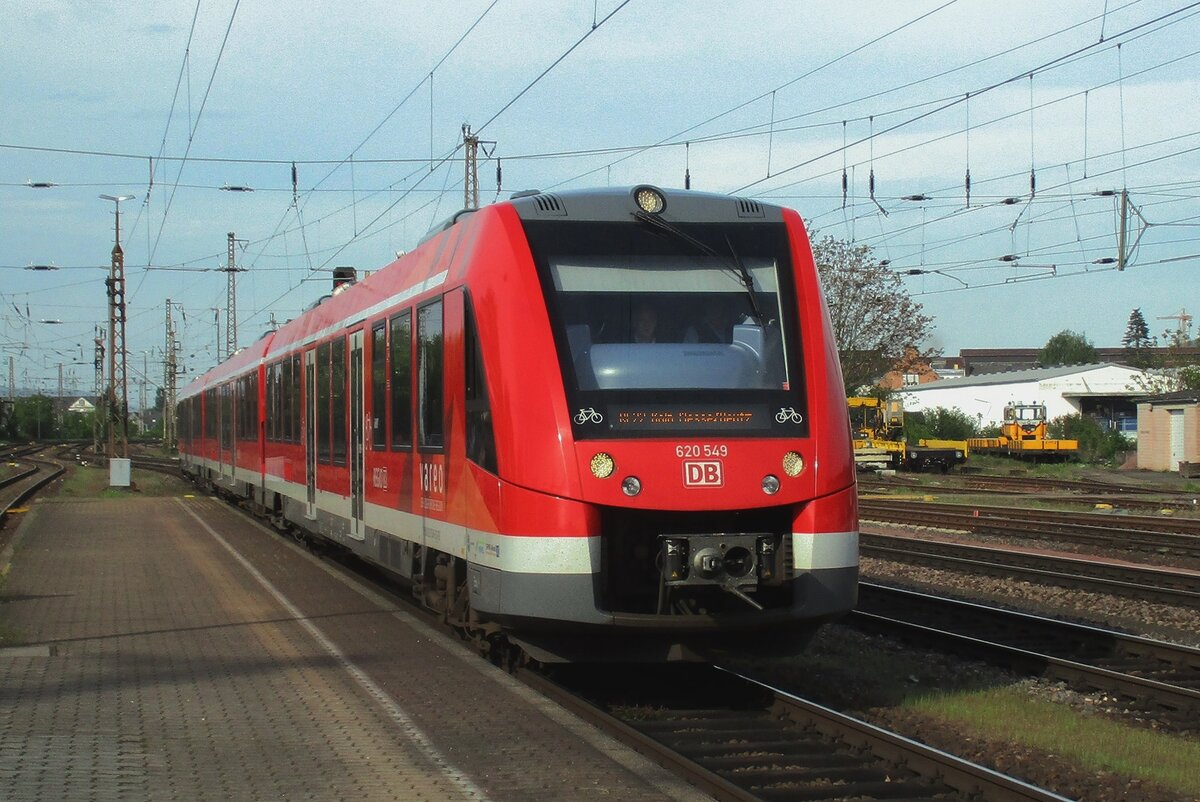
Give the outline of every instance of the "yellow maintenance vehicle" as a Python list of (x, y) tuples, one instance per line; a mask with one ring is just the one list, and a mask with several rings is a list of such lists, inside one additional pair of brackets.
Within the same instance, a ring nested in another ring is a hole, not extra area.
[(1022, 458), (1043, 461), (1067, 460), (1076, 457), (1078, 452), (1078, 441), (1065, 439), (1049, 439), (1045, 404), (1008, 403), (1005, 407), (1000, 437), (990, 438), (973, 438), (968, 441), (969, 448), (978, 453)]
[(860, 470), (886, 469), (919, 471), (933, 469), (946, 473), (955, 465), (965, 462), (969, 452), (967, 441), (957, 440), (923, 439), (914, 444), (907, 443), (904, 434), (904, 411), (901, 402), (896, 399), (883, 400), (873, 397), (850, 397), (848, 401), (856, 466)]

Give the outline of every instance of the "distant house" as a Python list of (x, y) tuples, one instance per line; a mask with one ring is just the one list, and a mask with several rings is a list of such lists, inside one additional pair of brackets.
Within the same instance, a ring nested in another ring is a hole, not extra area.
[(1097, 364), (1015, 371), (946, 379), (901, 389), (905, 411), (920, 411), (939, 407), (959, 410), (976, 420), (981, 427), (1000, 424), (1005, 406), (1010, 403), (1040, 403), (1046, 405), (1048, 419), (1075, 414), (1089, 415), (1107, 428), (1115, 428), (1130, 436), (1137, 433), (1137, 409), (1133, 399), (1144, 396), (1144, 390), (1134, 390), (1142, 371), (1119, 364)]
[(1182, 391), (1139, 400), (1137, 408), (1138, 443), (1137, 468), (1159, 471), (1179, 471), (1181, 463), (1200, 463), (1200, 394), (1195, 391)]
[(904, 354), (895, 364), (892, 370), (888, 371), (877, 383), (879, 387), (891, 390), (895, 390), (917, 386), (937, 381), (940, 377), (927, 358), (921, 356), (915, 347), (910, 346), (905, 349)]
[(79, 397), (65, 409), (69, 412), (83, 414), (89, 414), (95, 411), (95, 405), (86, 398)]

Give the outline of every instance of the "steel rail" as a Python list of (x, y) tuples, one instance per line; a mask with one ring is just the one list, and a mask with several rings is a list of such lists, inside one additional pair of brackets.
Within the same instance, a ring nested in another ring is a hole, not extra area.
[[(40, 490), (65, 472), (65, 467), (60, 464), (43, 460), (30, 460), (51, 466), (51, 470), (45, 476), (35, 479), (17, 494), (14, 499), (4, 504), (0, 511), (0, 527), (4, 524), (11, 510), (15, 509), (31, 498)], [(27, 472), (23, 478), (30, 478), (43, 469), (35, 468), (34, 472)]]
[(725, 693), (706, 692), (704, 701), (743, 696), (762, 697), (760, 704), (744, 709), (714, 709), (703, 704), (668, 710), (656, 705), (654, 716), (624, 719), (540, 673), (523, 670), (517, 676), (534, 689), (719, 800), (746, 802), (793, 799), (923, 800), (953, 796), (986, 802), (1061, 802), (1061, 796), (804, 699), (734, 671), (714, 666), (714, 679), (726, 688)]
[(954, 569), (1010, 578), (1016, 577), (1063, 586), (1073, 587), (1196, 608), (1200, 608), (1200, 573), (1189, 573), (1147, 566), (1124, 565), (1110, 562), (1072, 558), (868, 532), (860, 535), (860, 551), (863, 556), (876, 557), (902, 562), (940, 565)]
[(870, 500), (859, 501), (860, 519), (917, 526), (940, 526), (983, 535), (1046, 539), (1125, 550), (1140, 550), (1200, 559), (1200, 522), (1192, 519), (1163, 519), (1144, 516), (1115, 516), (1096, 512), (1078, 513), (922, 502)]
[(906, 589), (861, 582), (858, 608), (843, 621), (858, 629), (889, 634), (974, 657), (1034, 675), (1065, 681), (1077, 688), (1103, 691), (1148, 705), (1151, 710), (1177, 718), (1183, 727), (1195, 727), (1200, 708), (1200, 649), (1011, 610)]
[(982, 491), (1009, 494), (1043, 493), (1061, 491), (1075, 493), (1101, 495), (1157, 495), (1183, 497), (1189, 502), (1200, 495), (1174, 488), (1080, 480), (1057, 479), (1038, 477), (1017, 477), (980, 474), (958, 474), (940, 477), (936, 486), (898, 478), (888, 479), (876, 479), (860, 478), (859, 486), (873, 489), (900, 488), (941, 492), (973, 492)]

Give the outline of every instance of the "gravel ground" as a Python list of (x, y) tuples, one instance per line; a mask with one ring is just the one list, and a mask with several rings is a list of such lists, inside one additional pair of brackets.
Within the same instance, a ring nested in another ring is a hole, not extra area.
[(1010, 609), (1046, 615), (1200, 648), (1200, 611), (1134, 599), (1009, 579), (1003, 579), (864, 557), (860, 561), (862, 579), (878, 583), (918, 589), (962, 599), (983, 601)]
[(1091, 697), (1071, 691), (1060, 684), (1019, 677), (1006, 671), (937, 652), (908, 647), (887, 637), (868, 635), (834, 624), (821, 629), (804, 655), (795, 658), (749, 661), (734, 665), (763, 680), (901, 734), (1072, 799), (1094, 802), (1196, 802), (1160, 786), (1115, 774), (1088, 770), (1057, 754), (1000, 739), (984, 739), (961, 725), (900, 706), (907, 697), (955, 689), (979, 689), (1001, 686), (1018, 686), (1034, 697), (1064, 704), (1087, 714), (1111, 714), (1123, 721), (1129, 721), (1102, 697)]
[[(1105, 694), (1080, 694), (1060, 683), (1022, 677), (953, 656), (908, 647), (888, 638), (868, 635), (835, 624), (822, 629), (805, 655), (790, 661), (757, 661), (747, 669), (768, 681), (926, 743), (1071, 798), (1099, 802), (1197, 802), (1161, 787), (1110, 773), (1083, 769), (1059, 755), (999, 739), (982, 739), (962, 726), (901, 706), (904, 699), (914, 694), (952, 689), (1016, 686), (1035, 698), (1065, 705), (1084, 715), (1102, 715), (1129, 725), (1156, 729), (1160, 724), (1151, 717), (1141, 717)], [(865, 581), (920, 590), (1103, 627), (1200, 648), (1200, 611), (1115, 596), (863, 557), (860, 570)], [(957, 532), (937, 534), (970, 542), (971, 536)], [(1186, 737), (1200, 737), (1200, 730), (1181, 733)]]

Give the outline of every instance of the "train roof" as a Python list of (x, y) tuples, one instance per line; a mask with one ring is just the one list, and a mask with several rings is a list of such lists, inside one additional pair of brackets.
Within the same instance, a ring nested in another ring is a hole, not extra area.
[(702, 223), (783, 222), (785, 207), (723, 194), (642, 185), (554, 192), (530, 191), (516, 194), (512, 199), (473, 210), (461, 210), (433, 228), (415, 249), (351, 285), (344, 291), (324, 298), (296, 318), (239, 351), (231, 358), (209, 370), (180, 390), (179, 398), (186, 398), (243, 373), (251, 367), (321, 339), (390, 307), (445, 283), (458, 240), (453, 233), (465, 230), (475, 219), (496, 214), (502, 207), (511, 207), (522, 221), (545, 220), (592, 222), (625, 222), (639, 210), (637, 199), (644, 189), (661, 198), (661, 212), (668, 219)]
[(661, 195), (663, 205), (661, 213), (670, 220), (685, 218), (690, 222), (711, 223), (732, 223), (759, 220), (766, 222), (782, 222), (785, 211), (784, 207), (729, 195), (680, 189), (661, 188), (649, 185), (552, 192), (523, 193), (509, 201), (522, 220), (543, 219), (564, 219), (588, 222), (625, 221), (638, 209), (636, 199), (642, 189)]

